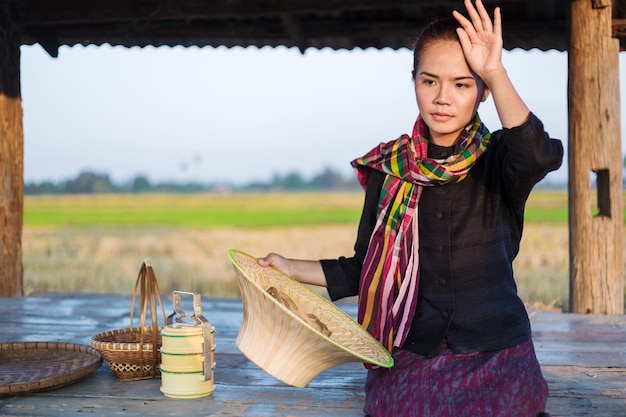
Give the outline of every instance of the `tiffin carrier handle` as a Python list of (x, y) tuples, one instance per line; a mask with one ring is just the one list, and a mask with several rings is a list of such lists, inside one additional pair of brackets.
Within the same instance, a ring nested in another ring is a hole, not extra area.
[(213, 340), (214, 328), (208, 320), (202, 315), (201, 296), (198, 292), (173, 291), (173, 296), (174, 312), (167, 317), (167, 325), (170, 326), (175, 322), (182, 324), (186, 323), (182, 320), (186, 315), (181, 306), (181, 295), (189, 295), (193, 296), (193, 305), (194, 313), (190, 318), (195, 325), (201, 325), (203, 333), (203, 373), (205, 381), (212, 379), (212, 368), (214, 364), (213, 347)]

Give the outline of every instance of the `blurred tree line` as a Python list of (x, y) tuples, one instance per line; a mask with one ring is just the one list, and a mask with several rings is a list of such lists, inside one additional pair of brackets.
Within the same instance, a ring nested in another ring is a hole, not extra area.
[(137, 175), (129, 181), (120, 184), (113, 182), (108, 174), (88, 171), (83, 171), (75, 178), (58, 182), (44, 181), (38, 183), (30, 182), (25, 184), (25, 195), (61, 194), (87, 194), (110, 193), (190, 193), (213, 192), (279, 192), (356, 190), (360, 189), (355, 175), (345, 179), (340, 173), (329, 168), (325, 168), (322, 172), (309, 179), (303, 178), (298, 172), (293, 172), (283, 175), (275, 174), (271, 180), (266, 182), (253, 182), (239, 186), (221, 183), (183, 182), (160, 182), (152, 183), (145, 175)]

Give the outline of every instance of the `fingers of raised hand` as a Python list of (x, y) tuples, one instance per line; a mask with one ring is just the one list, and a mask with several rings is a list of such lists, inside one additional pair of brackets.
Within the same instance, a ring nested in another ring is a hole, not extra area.
[(466, 32), (471, 36), (484, 31), (501, 35), (501, 22), (500, 9), (498, 6), (494, 12), (494, 20), (491, 19), (484, 5), (481, 0), (475, 0), (475, 7), (472, 0), (465, 0), (464, 3), (468, 13), (469, 19), (464, 16), (460, 13), (456, 11), (452, 12), (454, 16)]
[(474, 7), (471, 0), (465, 0), (465, 4), (474, 26), (477, 31), (483, 30), (489, 32), (493, 31), (493, 25), (488, 13), (481, 0), (476, 0), (476, 6)]

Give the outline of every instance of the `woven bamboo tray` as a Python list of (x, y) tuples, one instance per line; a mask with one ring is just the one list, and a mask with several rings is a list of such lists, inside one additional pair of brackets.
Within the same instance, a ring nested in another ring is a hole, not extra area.
[(18, 395), (24, 393), (55, 389), (71, 384), (90, 375), (102, 365), (102, 357), (91, 347), (77, 344), (56, 342), (11, 342), (9, 343), (0, 343), (0, 397)]
[(393, 359), (387, 350), (347, 314), (330, 302), (290, 277), (271, 267), (262, 267), (258, 265), (257, 259), (243, 252), (231, 248), (229, 256), (235, 267), (244, 306), (244, 318), (235, 343), (246, 357), (266, 372), (287, 384), (298, 387), (304, 387), (319, 374), (328, 368), (347, 362), (361, 362), (388, 368), (393, 366)]

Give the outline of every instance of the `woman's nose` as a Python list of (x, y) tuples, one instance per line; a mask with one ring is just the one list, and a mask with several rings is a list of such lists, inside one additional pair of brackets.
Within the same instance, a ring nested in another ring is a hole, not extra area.
[(449, 95), (446, 88), (443, 86), (441, 86), (438, 91), (435, 97), (434, 102), (436, 104), (440, 104), (438, 105), (445, 104), (449, 104), (450, 100), (449, 99)]

